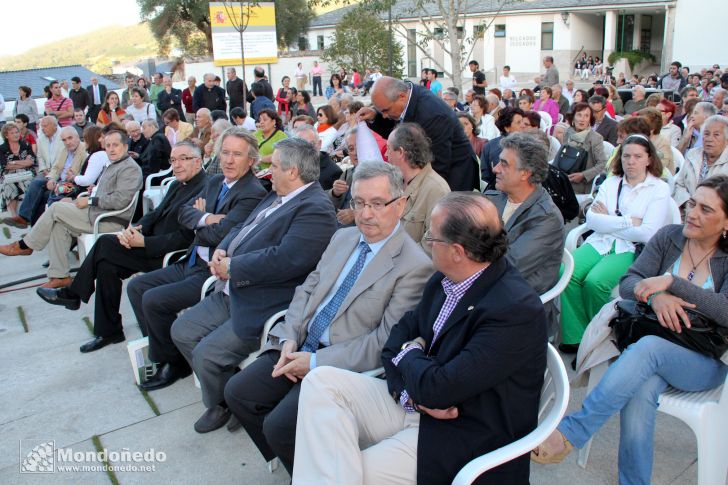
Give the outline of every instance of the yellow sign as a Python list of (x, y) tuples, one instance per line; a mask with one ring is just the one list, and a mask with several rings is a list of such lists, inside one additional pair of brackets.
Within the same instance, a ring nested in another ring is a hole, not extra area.
[[(258, 64), (277, 63), (278, 53), (276, 36), (275, 7), (274, 2), (262, 2), (257, 5), (251, 5), (252, 2), (243, 2), (233, 0), (225, 2), (210, 2), (210, 17), (213, 45), (214, 64), (218, 66), (241, 65), (244, 56), (244, 64)], [(243, 29), (243, 44), (244, 52), (241, 52), (240, 30)]]

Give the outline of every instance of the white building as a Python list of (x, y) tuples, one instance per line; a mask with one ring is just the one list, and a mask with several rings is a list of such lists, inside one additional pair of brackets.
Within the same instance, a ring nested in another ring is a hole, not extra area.
[[(614, 51), (639, 50), (653, 54), (656, 60), (654, 65), (642, 66), (647, 71), (666, 72), (669, 63), (677, 59), (694, 70), (717, 63), (721, 65), (728, 64), (728, 52), (721, 45), (728, 9), (728, 0), (553, 0), (530, 0), (508, 3), (499, 11), (502, 2), (497, 0), (472, 1), (469, 11), (460, 18), (459, 26), (467, 37), (473, 37), (478, 25), (492, 22), (489, 29), (477, 40), (470, 58), (478, 60), (491, 83), (496, 80), (504, 65), (508, 65), (519, 80), (529, 80), (543, 70), (541, 59), (547, 55), (553, 56), (563, 80), (572, 73), (575, 60), (582, 52), (605, 59)], [(421, 68), (437, 65), (415, 46), (424, 30), (422, 15), (412, 13), (413, 1), (396, 1), (392, 16), (401, 20), (408, 33), (407, 37), (397, 36), (404, 48), (406, 75), (418, 79)], [(346, 7), (322, 15), (313, 20), (306, 40), (310, 49), (322, 49), (327, 45), (336, 25), (352, 7)], [(431, 57), (450, 72), (452, 64), (439, 43), (431, 41), (426, 49)]]

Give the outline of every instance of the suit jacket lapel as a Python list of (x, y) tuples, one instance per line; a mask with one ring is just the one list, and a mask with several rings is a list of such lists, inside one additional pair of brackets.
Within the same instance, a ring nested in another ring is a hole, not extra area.
[(519, 216), (530, 208), (540, 198), (541, 194), (541, 187), (539, 184), (534, 191), (513, 213), (504, 227), (506, 231), (510, 230), (516, 222)]
[[(459, 322), (467, 317), (474, 308), (483, 298), (494, 284), (501, 278), (507, 267), (507, 262), (505, 258), (501, 259), (491, 264), (472, 285), (467, 291), (458, 303), (455, 308), (446, 321), (438, 336), (436, 344), (442, 341), (446, 332), (452, 328)], [(436, 311), (439, 315), (439, 306)]]

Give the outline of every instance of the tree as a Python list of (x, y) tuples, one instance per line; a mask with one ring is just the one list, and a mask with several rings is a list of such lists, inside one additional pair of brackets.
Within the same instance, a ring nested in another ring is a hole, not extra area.
[[(463, 85), (462, 73), (466, 70), (468, 62), (478, 38), (482, 37), (500, 12), (508, 5), (519, 2), (523, 0), (414, 0), (406, 3), (410, 5), (401, 9), (391, 18), (392, 30), (404, 38), (408, 38), (408, 28), (413, 27), (404, 23), (409, 19), (419, 20), (416, 46), (426, 59), (431, 60), (435, 67), (451, 78), (455, 86), (459, 87)], [(358, 3), (357, 9), (366, 9), (377, 14), (380, 19), (384, 17), (386, 11), (397, 3), (393, 0), (343, 0), (344, 4)], [(465, 35), (464, 26), (467, 12), (473, 11), (477, 5), (488, 12), (489, 20), (474, 27), (472, 35)], [(433, 56), (427, 48), (431, 42), (437, 43), (450, 59), (452, 69), (448, 69)], [(308, 0), (311, 6), (326, 6), (331, 5), (332, 0)]]
[[(149, 21), (151, 29), (159, 43), (161, 52), (167, 52), (173, 40), (185, 53), (200, 53), (198, 52), (188, 52), (186, 48), (199, 50), (201, 39), (200, 35), (204, 36), (207, 54), (213, 54), (212, 39), (208, 0), (137, 0), (142, 18)], [(297, 41), (300, 36), (307, 31), (314, 14), (311, 6), (307, 0), (275, 0), (276, 9), (277, 39), (279, 48), (283, 48)], [(259, 2), (246, 2), (228, 1), (232, 3), (256, 4)], [(196, 36), (191, 37), (191, 32), (195, 32)]]
[[(378, 67), (382, 69), (388, 66), (388, 50), (390, 38), (388, 31), (384, 29), (377, 15), (367, 9), (357, 8), (345, 14), (333, 33), (331, 45), (325, 49), (322, 58), (325, 61), (350, 71), (355, 68), (362, 74), (366, 68)], [(398, 42), (392, 40), (393, 56), (393, 76), (401, 77), (403, 72), (402, 47)]]

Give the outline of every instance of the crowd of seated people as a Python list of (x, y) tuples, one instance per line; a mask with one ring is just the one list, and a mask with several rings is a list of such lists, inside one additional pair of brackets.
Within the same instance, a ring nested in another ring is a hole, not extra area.
[[(720, 91), (676, 102), (659, 97), (650, 102), (638, 83), (623, 110), (609, 85), (581, 91), (547, 71), (540, 86), (520, 91), (518, 99), (504, 97), (496, 87), (483, 95), (472, 90), (461, 105), (457, 89), (432, 89), (435, 74), (424, 87), (381, 75), (368, 88), (371, 104), (353, 101), (338, 74), (332, 75), (327, 103), (314, 110), (303, 90), (295, 91), (286, 79), (274, 99), (264, 71), (256, 69), (250, 111), (233, 69), (227, 94), (208, 74), (203, 85), (178, 93), (164, 75), (143, 89), (133, 78), (120, 99), (106, 96), (95, 123), (83, 129), (83, 143), (75, 126), (59, 127), (60, 113), (41, 118), (36, 150), (23, 134), (24, 118), (3, 128), (2, 175), (31, 170), (31, 179), (3, 184), (3, 201), (14, 209), (6, 223), (33, 228), (19, 240), (0, 247), (0, 255), (19, 256), (49, 248), (48, 282), (36, 291), (45, 302), (75, 310), (94, 296), (94, 338), (79, 348), (85, 354), (125, 340), (121, 311), (123, 281), (131, 277), (126, 292), (157, 371), (140, 385), (146, 391), (161, 390), (194, 373), (199, 378), (205, 410), (192, 426), (197, 433), (243, 428), (267, 462), (278, 456), (295, 483), (450, 481), (469, 460), (523, 437), (536, 427), (549, 339), (565, 354), (579, 352), (585, 332), (619, 285), (621, 297), (650, 304), (664, 327), (676, 331), (685, 308), (695, 306), (725, 327), (725, 264), (728, 223), (728, 121), (713, 101), (723, 104)], [(651, 335), (628, 347), (584, 401), (582, 410), (564, 418), (556, 432), (530, 455), (538, 463), (557, 463), (574, 447), (582, 447), (612, 413), (622, 412), (619, 471), (622, 482), (649, 481), (652, 465), (654, 416), (658, 397), (668, 384), (689, 391), (714, 388), (726, 379), (726, 364)], [(143, 214), (132, 208), (101, 223), (101, 235), (72, 278), (67, 255), (74, 238), (91, 231), (97, 215), (127, 207), (149, 176), (169, 167), (172, 180), (157, 206)], [(581, 217), (590, 233), (573, 253), (574, 271), (557, 305), (538, 299), (560, 279), (567, 220)], [(528, 483), (530, 458), (525, 455), (486, 473), (482, 478), (495, 483)], [(283, 309), (287, 314), (260, 343), (264, 322)], [(61, 197), (61, 183), (89, 188), (89, 195)], [(672, 68), (662, 86), (683, 93)], [(162, 268), (164, 254), (184, 250), (182, 258)], [(575, 152), (584, 152), (570, 171), (562, 163)], [(210, 275), (216, 281), (203, 299), (199, 294)], [(384, 378), (360, 374), (384, 366)], [(679, 368), (665, 363), (674, 357), (687, 363)], [(252, 353), (259, 356), (241, 371), (239, 367)], [(580, 209), (574, 194), (591, 197)], [(361, 429), (377, 429), (362, 440)], [(681, 165), (672, 148), (686, 155)]]

